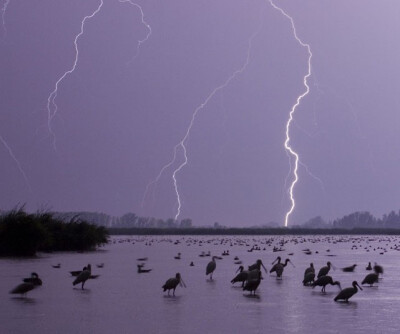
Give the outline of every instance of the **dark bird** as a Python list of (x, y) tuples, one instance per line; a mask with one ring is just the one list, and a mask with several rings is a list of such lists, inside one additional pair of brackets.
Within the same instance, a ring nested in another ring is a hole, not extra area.
[(261, 270), (261, 268), (262, 266), (264, 270), (267, 274), (267, 269), (265, 267), (262, 262), (262, 260), (258, 259), (254, 264), (249, 266), (248, 269), (250, 271), (254, 270), (255, 269)]
[(138, 264), (137, 266), (138, 270), (138, 273), (147, 273), (151, 272), (152, 269), (143, 269), (143, 265), (144, 267), (143, 263), (142, 265)]
[(372, 270), (371, 262), (369, 262), (367, 268), (366, 266), (366, 270), (369, 270), (367, 271)]
[(308, 272), (304, 277), (303, 281), (303, 285), (305, 286), (307, 285), (311, 285), (313, 282), (314, 284), (315, 274), (314, 272)]
[(383, 267), (381, 266), (376, 263), (375, 264), (373, 268), (374, 272), (377, 274), (383, 274)]
[(345, 272), (353, 272), (356, 266), (357, 266), (355, 263), (354, 265), (342, 268), (342, 271)]
[(371, 273), (367, 275), (366, 276), (364, 279), (361, 284), (363, 285), (366, 284), (370, 284), (368, 285), (373, 286), (374, 283), (378, 283), (379, 278), (379, 274), (375, 273)]
[(250, 293), (251, 295), (253, 291), (254, 296), (255, 294), (255, 292), (258, 287), (260, 283), (262, 278), (261, 275), (261, 271), (257, 269), (253, 270), (256, 271), (257, 271), (256, 277), (248, 280), (243, 288), (244, 291), (250, 291)]
[(37, 273), (33, 272), (30, 278), (27, 278), (23, 279), (24, 283), (22, 283), (17, 286), (12, 290), (11, 289), (10, 294), (17, 294), (26, 295), (26, 293), (32, 290), (38, 286), (42, 285), (42, 281), (39, 277)]
[(276, 271), (277, 278), (281, 278), (285, 267), (286, 267), (288, 263), (290, 263), (294, 266), (291, 262), (290, 259), (286, 259), (284, 263), (278, 263), (274, 266), (276, 266), (275, 272)]
[(36, 272), (32, 272), (31, 275), (32, 276), (28, 278), (24, 278), (23, 281), (26, 283), (31, 283), (36, 286), (42, 285), (42, 280), (41, 280)]
[(177, 256), (174, 257), (174, 259), (179, 259), (177, 260), (181, 259), (181, 253), (178, 253)]
[(242, 266), (240, 266), (236, 272), (240, 271), (231, 281), (232, 285), (233, 284), (237, 282), (242, 282), (242, 287), (244, 287), (245, 282), (248, 278), (249, 271), (244, 271), (244, 267)]
[[(281, 264), (281, 258), (282, 257), (278, 256), (275, 261), (272, 262), (273, 267), (270, 269), (270, 273), (271, 273), (275, 272), (277, 267)], [(275, 263), (276, 262), (278, 263)]]
[(180, 273), (177, 273), (175, 277), (176, 278), (171, 278), (166, 281), (166, 282), (162, 287), (164, 292), (168, 290), (168, 295), (170, 294), (170, 290), (173, 289), (173, 296), (175, 296), (175, 290), (178, 285), (179, 284), (184, 287), (186, 287), (186, 285), (181, 277)]
[(305, 269), (304, 275), (304, 279), (308, 273), (315, 273), (315, 269), (313, 263), (312, 264), (311, 262), (309, 267)]
[(59, 269), (61, 266), (61, 264), (59, 263), (55, 265), (52, 265), (53, 268)]
[(149, 259), (146, 257), (142, 257), (144, 258), (137, 258), (137, 261), (146, 261)]
[(73, 284), (74, 286), (80, 283), (82, 283), (82, 287), (81, 285), (82, 290), (84, 289), (84, 285), (86, 281), (90, 278), (91, 274), (91, 265), (89, 264), (86, 268), (85, 266), (82, 272), (81, 272), (73, 282)]
[(214, 270), (215, 272), (216, 267), (216, 263), (215, 259), (219, 257), (213, 256), (211, 261), (207, 264), (206, 271), (206, 275), (209, 275), (210, 273), (210, 277), (211, 281), (213, 279), (212, 277)]
[(349, 300), (353, 295), (357, 293), (358, 290), (357, 287), (361, 290), (364, 290), (358, 285), (357, 281), (353, 281), (352, 286), (353, 287), (346, 288), (339, 292), (339, 293), (334, 299), (334, 301), (343, 300), (346, 302), (348, 302), (348, 298)]
[(326, 276), (329, 272), (330, 270), (332, 265), (331, 262), (328, 261), (327, 264), (327, 266), (322, 267), (319, 271), (317, 277), (318, 278), (322, 276)]
[(103, 268), (104, 267), (104, 263), (101, 263), (96, 265), (98, 269), (99, 268)]
[(312, 287), (315, 288), (315, 286), (322, 286), (322, 288), (321, 292), (325, 292), (326, 286), (326, 285), (330, 284), (331, 285), (338, 285), (341, 290), (341, 286), (339, 281), (333, 281), (332, 277), (330, 276), (320, 276), (312, 285)]

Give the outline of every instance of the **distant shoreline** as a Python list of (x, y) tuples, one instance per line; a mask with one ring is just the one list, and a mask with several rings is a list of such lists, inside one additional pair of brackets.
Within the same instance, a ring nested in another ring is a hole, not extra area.
[(111, 235), (278, 235), (357, 235), (400, 235), (400, 229), (361, 228), (347, 229), (320, 229), (298, 228), (225, 228), (221, 229), (207, 228), (107, 228), (108, 233)]

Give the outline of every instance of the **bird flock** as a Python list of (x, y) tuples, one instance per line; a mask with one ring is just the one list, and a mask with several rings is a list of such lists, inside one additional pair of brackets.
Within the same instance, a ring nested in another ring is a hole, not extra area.
[[(260, 253), (264, 251), (284, 252), (288, 243), (298, 244), (323, 242), (329, 244), (352, 243), (351, 250), (375, 251), (382, 255), (389, 250), (400, 250), (399, 246), (393, 243), (393, 239), (382, 237), (379, 247), (368, 245), (368, 241), (377, 241), (363, 237), (355, 238), (345, 237), (293, 237), (289, 238), (279, 237), (271, 237), (263, 239), (255, 239), (239, 237), (213, 238), (205, 238), (185, 237), (175, 240), (168, 238), (155, 239), (142, 237), (113, 240), (113, 243), (118, 243), (128, 242), (133, 244), (141, 242), (150, 247), (154, 242), (169, 242), (179, 246), (185, 242), (186, 246), (221, 245), (230, 247), (239, 245), (245, 247), (247, 252), (251, 253), (256, 251)], [(299, 277), (299, 285), (309, 288), (321, 287), (321, 293), (324, 294), (329, 285), (338, 287), (339, 291), (333, 301), (348, 302), (359, 290), (363, 290), (361, 285), (375, 286), (383, 274), (383, 267), (376, 263), (372, 266), (370, 261), (363, 270), (372, 272), (366, 274), (360, 285), (355, 279), (349, 287), (343, 288), (338, 280), (334, 280), (331, 274), (337, 268), (328, 260), (317, 272), (312, 261), (306, 269), (301, 281)], [(263, 273), (273, 275), (279, 280), (285, 279), (284, 272), (288, 265), (295, 266), (289, 258), (283, 259), (279, 255), (272, 263), (269, 272), (261, 259), (257, 259), (254, 263), (245, 267), (242, 260), (236, 255), (233, 259), (233, 263), (240, 266), (232, 272), (233, 278), (229, 281), (233, 285), (240, 282), (242, 291), (248, 291), (250, 296), (255, 296), (263, 278)], [(218, 262), (229, 256), (231, 252), (227, 249), (222, 252), (221, 256), (216, 255), (212, 256), (210, 251), (203, 251), (197, 256), (202, 257), (211, 257), (205, 268), (206, 281), (214, 281), (213, 275), (217, 272)], [(11, 290), (10, 294), (18, 294), (25, 297), (29, 291), (33, 290), (44, 283), (36, 272), (32, 272), (30, 277), (23, 279), (21, 283)], [(72, 286), (80, 285), (82, 291), (87, 281), (91, 279), (96, 279), (100, 275), (93, 275), (91, 264), (86, 264), (82, 270), (70, 271), (71, 276), (73, 277)], [(169, 296), (172, 289), (172, 296), (175, 296), (175, 291), (178, 286), (187, 287), (180, 272), (166, 280), (161, 287)], [(145, 267), (149, 257), (138, 257), (137, 262), (137, 274), (149, 274), (154, 269)], [(341, 271), (350, 275), (355, 271), (357, 264), (341, 268)], [(318, 255), (320, 251), (314, 251), (309, 248), (301, 250), (306, 255)], [(178, 261), (182, 259), (182, 252), (178, 252), (173, 258)], [(325, 256), (335, 256), (330, 249), (325, 249)], [(61, 269), (61, 264), (59, 263), (51, 266), (55, 269)], [(105, 263), (99, 263), (96, 268), (103, 268)], [(190, 261), (189, 267), (195, 266), (194, 261)], [(286, 256), (292, 256), (293, 252), (288, 252)]]

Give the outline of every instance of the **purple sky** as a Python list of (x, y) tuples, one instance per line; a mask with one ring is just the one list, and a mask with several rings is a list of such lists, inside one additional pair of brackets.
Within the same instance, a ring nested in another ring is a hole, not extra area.
[[(0, 134), (12, 150), (28, 180), (28, 185), (7, 147), (0, 142), (0, 209), (8, 209), (26, 201), (29, 211), (44, 207), (62, 211), (73, 210), (99, 211), (118, 216), (127, 212), (163, 218), (173, 217), (178, 209), (171, 174), (183, 161), (182, 151), (178, 151), (176, 163), (164, 171), (156, 187), (151, 187), (141, 207), (146, 186), (173, 157), (173, 148), (184, 136), (194, 111), (246, 61), (249, 39), (254, 33), (248, 66), (223, 89), (218, 91), (198, 114), (186, 143), (189, 162), (177, 176), (182, 202), (181, 218), (191, 217), (196, 225), (219, 223), (234, 226), (247, 226), (275, 221), (282, 224), (290, 202), (284, 186), (289, 170), (289, 162), (284, 149), (285, 127), (290, 109), (304, 89), (303, 78), (307, 71), (307, 50), (296, 43), (289, 21), (266, 1), (186, 1), (139, 1), (153, 34), (142, 44), (135, 60), (138, 44), (148, 33), (137, 7), (114, 0), (105, 0), (100, 12), (85, 24), (84, 33), (78, 41), (79, 59), (75, 71), (60, 83), (56, 100), (58, 111), (51, 124), (56, 137), (57, 152), (53, 148), (47, 124), (47, 100), (57, 81), (73, 64), (75, 57), (74, 38), (79, 32), (82, 19), (98, 7), (100, 0), (51, 0), (33, 1), (11, 0), (4, 15), (6, 32), (1, 25), (0, 50)], [(400, 3), (396, 1), (274, 1), (294, 18), (299, 37), (311, 46), (313, 75), (309, 80), (311, 91), (298, 108), (291, 129), (292, 145), (308, 168), (322, 183), (311, 176), (302, 165), (299, 169), (300, 180), (295, 189), (296, 208), (288, 224), (301, 223), (318, 214), (329, 220), (357, 210), (368, 210), (377, 215), (399, 208), (400, 188), (400, 130)]]

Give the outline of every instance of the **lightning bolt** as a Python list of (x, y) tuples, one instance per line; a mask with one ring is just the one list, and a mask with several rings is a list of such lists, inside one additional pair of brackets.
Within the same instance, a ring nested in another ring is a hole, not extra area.
[(292, 107), (289, 114), (289, 118), (286, 124), (286, 138), (284, 144), (285, 149), (288, 154), (294, 159), (294, 166), (293, 171), (294, 179), (291, 184), (289, 189), (289, 193), (291, 204), (290, 210), (286, 211), (284, 224), (286, 228), (288, 225), (290, 215), (292, 214), (295, 208), (294, 188), (297, 183), (299, 179), (298, 174), (299, 157), (298, 153), (294, 150), (290, 144), (290, 127), (293, 120), (293, 116), (297, 108), (300, 104), (302, 99), (309, 93), (310, 89), (308, 83), (308, 79), (311, 75), (311, 64), (312, 54), (311, 49), (309, 44), (305, 43), (298, 37), (296, 29), (293, 18), (289, 15), (281, 8), (276, 5), (272, 0), (268, 0), (272, 7), (278, 11), (290, 21), (294, 36), (298, 43), (303, 47), (307, 49), (308, 55), (308, 69), (307, 73), (303, 78), (303, 83), (306, 89), (302, 94), (298, 96), (296, 102)]
[(139, 55), (139, 51), (142, 44), (146, 42), (150, 37), (152, 33), (152, 31), (151, 27), (145, 20), (145, 18), (144, 13), (142, 8), (139, 4), (135, 3), (131, 0), (119, 0), (119, 2), (123, 3), (127, 3), (126, 2), (138, 8), (141, 14), (141, 23), (147, 27), (148, 32), (144, 39), (138, 41), (138, 42), (135, 55), (133, 57), (128, 63), (129, 64), (133, 62), (137, 57)]
[(234, 79), (245, 71), (249, 63), (252, 44), (253, 39), (255, 38), (261, 29), (261, 24), (257, 31), (252, 34), (248, 42), (248, 46), (247, 51), (246, 58), (243, 64), (240, 68), (236, 70), (220, 85), (213, 89), (203, 102), (193, 111), (191, 119), (187, 128), (185, 134), (181, 140), (178, 144), (174, 146), (173, 151), (173, 157), (171, 161), (162, 167), (162, 168), (156, 179), (149, 183), (149, 184), (146, 188), (144, 198), (146, 197), (146, 193), (149, 189), (151, 185), (155, 184), (161, 177), (164, 171), (175, 163), (178, 152), (178, 150), (182, 151), (183, 157), (183, 162), (174, 170), (172, 174), (173, 184), (176, 196), (177, 202), (177, 210), (174, 219), (177, 220), (180, 215), (182, 206), (181, 197), (179, 191), (177, 177), (180, 171), (186, 166), (188, 162), (187, 149), (185, 144), (188, 139), (196, 118), (198, 114), (202, 109), (206, 107), (210, 100), (220, 91), (227, 87), (230, 83)]
[(4, 146), (7, 150), (9, 154), (16, 164), (20, 172), (24, 179), (26, 184), (30, 191), (31, 192), (32, 192), (32, 188), (31, 187), (27, 176), (19, 161), (16, 157), (13, 151), (4, 138), (0, 135), (0, 140)]
[(97, 8), (92, 14), (85, 16), (81, 22), (81, 26), (80, 31), (75, 37), (74, 41), (75, 51), (75, 57), (73, 65), (70, 70), (68, 70), (56, 81), (54, 90), (50, 94), (48, 98), (47, 103), (48, 121), (47, 123), (49, 132), (53, 139), (53, 147), (56, 152), (56, 139), (55, 134), (52, 128), (52, 122), (57, 113), (58, 107), (55, 101), (58, 92), (58, 88), (61, 83), (66, 77), (74, 72), (76, 68), (78, 61), (79, 57), (78, 40), (82, 36), (84, 32), (84, 28), (86, 21), (92, 18), (99, 13), (103, 5), (103, 0), (100, 0), (100, 4)]
[(2, 23), (4, 36), (8, 35), (7, 34), (6, 24), (5, 19), (5, 15), (8, 7), (11, 1), (12, 0), (6, 0), (3, 5), (2, 10), (1, 8), (2, 14)]

